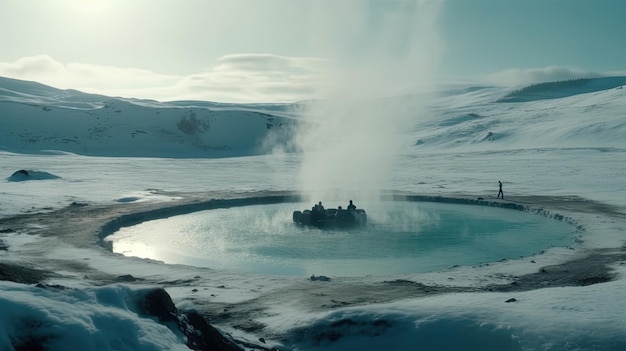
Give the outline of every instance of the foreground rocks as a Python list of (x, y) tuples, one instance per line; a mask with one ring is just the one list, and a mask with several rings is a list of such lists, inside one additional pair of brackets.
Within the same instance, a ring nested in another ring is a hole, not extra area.
[[(196, 312), (187, 312), (178, 310), (165, 290), (161, 288), (156, 288), (145, 291), (138, 291), (136, 303), (137, 314), (142, 317), (150, 318), (168, 327), (176, 334), (182, 333), (186, 338), (186, 345), (189, 349), (202, 351), (206, 350), (221, 351), (240, 351), (245, 350), (234, 339), (222, 333), (210, 324)], [(25, 323), (22, 327), (27, 330), (19, 334), (11, 336), (11, 349), (18, 351), (50, 350), (50, 343), (55, 341), (55, 335), (41, 331), (50, 329), (50, 320), (40, 320), (35, 316), (27, 317), (26, 322), (20, 320), (19, 323)], [(36, 284), (36, 288), (60, 291), (71, 291), (72, 289), (57, 285)], [(270, 350), (262, 347), (254, 347), (263, 350)]]
[(187, 338), (187, 346), (193, 350), (241, 351), (244, 348), (239, 347), (234, 341), (221, 334), (216, 328), (207, 323), (205, 319), (195, 312), (184, 312), (177, 309), (168, 293), (162, 287), (148, 291), (138, 302), (138, 307), (141, 313), (146, 315), (156, 317), (162, 323), (175, 322), (179, 329)]
[(10, 263), (6, 263), (0, 262), (0, 280), (10, 281), (18, 283), (27, 284), (36, 284), (53, 275), (53, 273), (41, 270), (34, 269)]
[[(136, 302), (138, 315), (149, 317), (171, 328), (176, 328), (175, 333), (182, 332), (187, 338), (186, 344), (191, 350), (236, 351), (243, 351), (243, 345), (250, 348), (262, 350), (272, 350), (259, 345), (252, 345), (246, 342), (239, 342), (221, 332), (206, 321), (199, 313), (192, 311), (181, 311), (176, 307), (168, 293), (162, 288), (138, 290)], [(43, 281), (55, 273), (25, 267), (9, 263), (0, 262), (0, 280), (11, 281), (17, 283), (33, 285), (41, 289), (70, 290), (69, 288), (57, 285), (46, 285)], [(47, 344), (48, 340), (43, 337), (34, 337), (30, 334), (12, 341), (14, 350), (48, 350)], [(43, 323), (34, 319), (29, 326), (35, 328)]]

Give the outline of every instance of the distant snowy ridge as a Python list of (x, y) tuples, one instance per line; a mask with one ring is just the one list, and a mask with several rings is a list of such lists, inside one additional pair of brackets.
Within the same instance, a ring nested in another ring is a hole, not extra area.
[[(311, 101), (289, 104), (233, 104), (204, 101), (182, 101), (164, 102), (110, 97), (54, 88), (45, 85), (0, 77), (0, 150), (18, 153), (53, 153), (66, 152), (90, 156), (169, 157), (212, 158), (267, 154), (276, 150), (297, 151), (294, 131), (304, 115), (299, 113), (320, 101)], [(537, 84), (513, 91), (500, 87), (457, 87), (426, 98), (417, 95), (408, 99), (426, 99), (427, 111), (410, 116), (414, 122), (414, 130), (406, 130), (410, 141), (406, 146), (406, 151), (434, 152), (479, 151), (496, 148), (502, 150), (548, 148), (625, 148), (626, 126), (623, 113), (626, 109), (626, 77), (606, 77)], [(393, 113), (395, 104), (407, 103), (402, 99), (389, 98), (380, 101)], [(384, 115), (365, 123), (389, 123), (388, 116)]]
[(93, 156), (181, 157), (220, 157), (263, 154), (284, 140), (293, 121), (288, 110), (289, 105), (271, 105), (255, 104), (251, 106), (202, 102), (186, 102), (164, 103), (154, 101), (117, 98), (82, 93), (74, 90), (61, 90), (36, 83), (0, 78), (0, 149), (21, 153), (38, 153), (44, 150), (53, 150)]
[(626, 77), (602, 77), (600, 78), (595, 78), (575, 79), (564, 81), (542, 83), (530, 85), (512, 92), (497, 101), (499, 102), (520, 102), (547, 99), (552, 99), (606, 90), (616, 88), (621, 89), (626, 83)]
[(626, 77), (607, 77), (532, 85), (507, 94), (505, 88), (483, 87), (460, 89), (442, 94), (434, 101), (432, 114), (415, 128), (415, 146), (422, 150), (451, 152), (457, 149), (482, 151), (496, 148), (501, 150), (555, 148), (625, 148), (626, 126), (624, 122), (626, 107), (626, 89), (622, 89), (622, 84), (626, 85)]

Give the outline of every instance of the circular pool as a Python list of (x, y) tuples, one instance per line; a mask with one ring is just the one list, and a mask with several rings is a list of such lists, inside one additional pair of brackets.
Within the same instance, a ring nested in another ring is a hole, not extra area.
[[(144, 222), (134, 226), (122, 228), (105, 239), (112, 243), (113, 251), (126, 255), (158, 260), (173, 264), (183, 264), (217, 269), (261, 274), (347, 276), (386, 275), (437, 271), (458, 265), (465, 266), (529, 256), (551, 247), (570, 245), (573, 241), (573, 227), (568, 223), (520, 211), (492, 207), (424, 202), (394, 201), (358, 204), (367, 210), (368, 222), (366, 227), (347, 230), (324, 230), (295, 224), (292, 220), (292, 211), (310, 208), (311, 204), (297, 203), (267, 204), (215, 209)], [(332, 207), (346, 204), (325, 204)]]

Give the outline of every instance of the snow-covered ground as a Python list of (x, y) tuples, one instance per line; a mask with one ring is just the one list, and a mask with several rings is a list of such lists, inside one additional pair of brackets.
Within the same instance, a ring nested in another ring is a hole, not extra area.
[[(0, 350), (28, 349), (30, 341), (49, 349), (118, 350), (187, 349), (182, 333), (140, 313), (136, 300), (147, 288), (164, 287), (180, 310), (197, 310), (221, 331), (246, 342), (243, 349), (320, 350), (404, 350), (622, 350), (626, 348), (626, 305), (621, 301), (626, 287), (626, 180), (626, 90), (614, 85), (599, 90), (596, 80), (592, 90), (575, 84), (559, 86), (567, 92), (533, 91), (539, 98), (528, 97), (519, 102), (497, 102), (511, 90), (492, 87), (470, 87), (410, 98), (427, 100), (419, 110), (397, 108), (403, 99), (366, 103), (367, 110), (375, 112), (360, 119), (362, 126), (334, 124), (330, 129), (319, 128), (309, 113), (316, 110), (319, 124), (333, 120), (318, 114), (335, 110), (301, 105), (228, 105), (199, 102), (162, 103), (88, 95), (73, 91), (62, 91), (32, 83), (1, 79), (0, 90), (0, 185), (0, 267), (23, 267), (47, 272), (43, 278), (46, 288), (0, 280)], [(576, 225), (578, 240), (570, 247), (550, 249), (535, 256), (435, 272), (390, 276), (342, 277), (328, 273), (329, 281), (305, 277), (238, 274), (207, 268), (172, 265), (114, 254), (98, 244), (104, 226), (114, 220), (171, 215), (185, 206), (210, 207), (212, 198), (254, 203), (271, 197), (298, 194), (369, 195), (373, 189), (471, 202), (480, 196), (491, 205), (520, 204), (535, 213), (565, 217)], [(315, 133), (338, 129), (355, 148), (336, 137), (328, 151)], [(308, 144), (289, 139), (294, 135), (306, 140), (301, 125), (312, 131), (316, 151), (299, 153)], [(384, 113), (415, 113), (410, 120), (399, 120), (401, 138), (388, 125), (397, 122)], [(336, 117), (365, 111), (353, 105), (344, 106)], [(505, 201), (496, 199), (498, 179), (504, 183)], [(394, 148), (386, 149), (378, 140), (387, 143), (394, 139)], [(378, 150), (393, 152), (392, 158)], [(348, 158), (339, 157), (347, 148)]]

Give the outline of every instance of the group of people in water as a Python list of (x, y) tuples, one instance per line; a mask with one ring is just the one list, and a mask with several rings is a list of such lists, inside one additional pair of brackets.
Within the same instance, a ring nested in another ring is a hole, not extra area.
[[(346, 213), (351, 214), (353, 218), (356, 211), (356, 207), (351, 199), (345, 211), (342, 206), (338, 206), (337, 211), (331, 214), (339, 218), (345, 217)], [(322, 219), (326, 217), (327, 213), (321, 201), (320, 201), (312, 207), (312, 215), (314, 220)]]

